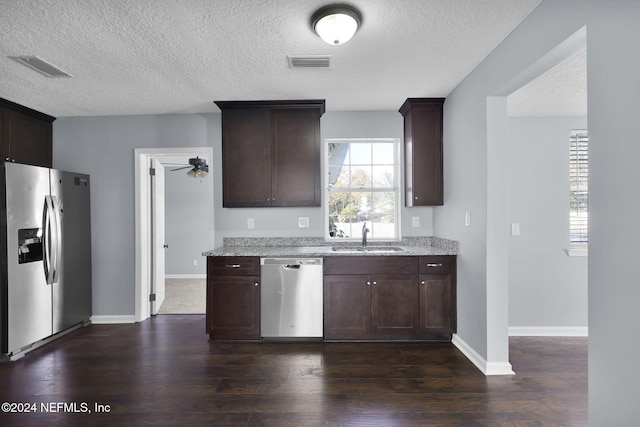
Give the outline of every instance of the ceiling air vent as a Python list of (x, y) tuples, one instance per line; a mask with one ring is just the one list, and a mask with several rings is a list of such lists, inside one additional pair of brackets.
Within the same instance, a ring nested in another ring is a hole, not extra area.
[(288, 56), (288, 59), (290, 68), (330, 68), (330, 56), (321, 56), (315, 55), (313, 56)]
[(10, 58), (39, 72), (48, 77), (74, 77), (69, 74), (53, 65), (36, 56), (10, 56)]

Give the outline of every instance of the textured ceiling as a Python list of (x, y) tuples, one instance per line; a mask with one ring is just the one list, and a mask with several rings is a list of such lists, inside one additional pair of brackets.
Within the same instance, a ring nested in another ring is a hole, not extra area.
[[(351, 0), (363, 13), (363, 26), (351, 41), (338, 47), (326, 44), (310, 30), (309, 19), (314, 10), (332, 1), (316, 0), (0, 0), (0, 96), (54, 116), (79, 116), (216, 112), (215, 100), (326, 98), (327, 110), (397, 110), (407, 97), (444, 97), (488, 55), (542, 0)], [(8, 58), (8, 56), (37, 55), (71, 74), (74, 78), (48, 78)], [(330, 69), (290, 69), (286, 55), (332, 55)]]
[(513, 93), (508, 98), (508, 115), (529, 117), (534, 116), (546, 116), (550, 117), (565, 116), (587, 116), (587, 59), (586, 48), (583, 48)]

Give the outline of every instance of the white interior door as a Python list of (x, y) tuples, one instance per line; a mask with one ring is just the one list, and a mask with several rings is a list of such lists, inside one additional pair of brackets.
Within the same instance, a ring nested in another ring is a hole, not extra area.
[(152, 201), (151, 226), (152, 255), (151, 294), (155, 294), (155, 298), (151, 297), (151, 315), (157, 314), (165, 298), (165, 190), (164, 186), (165, 182), (165, 171), (163, 166), (157, 159), (151, 158), (151, 167), (156, 171), (151, 177), (151, 197)]

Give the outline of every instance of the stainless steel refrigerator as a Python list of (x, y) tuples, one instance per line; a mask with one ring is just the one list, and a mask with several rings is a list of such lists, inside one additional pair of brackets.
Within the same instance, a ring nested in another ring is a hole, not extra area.
[(28, 350), (32, 344), (75, 326), (89, 321), (92, 312), (91, 283), (90, 179), (88, 175), (80, 174), (21, 164), (8, 163), (0, 165), (0, 338), (2, 356), (6, 358)]

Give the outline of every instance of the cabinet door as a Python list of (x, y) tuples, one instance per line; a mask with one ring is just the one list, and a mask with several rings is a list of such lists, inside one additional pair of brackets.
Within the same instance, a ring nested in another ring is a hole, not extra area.
[(320, 111), (316, 109), (273, 109), (271, 113), (272, 153), (272, 206), (320, 206), (320, 190), (321, 186), (320, 165)]
[(371, 286), (366, 284), (371, 280), (369, 275), (324, 275), (324, 338), (329, 339), (363, 339), (369, 337), (371, 329)]
[(420, 331), (421, 335), (439, 334), (451, 335), (452, 331), (452, 317), (453, 311), (451, 293), (451, 276), (448, 274), (438, 274), (434, 275), (420, 275)]
[(405, 149), (405, 206), (430, 206), (443, 204), (443, 142), (442, 138), (443, 118), (443, 99), (409, 99), (400, 110), (404, 117)]
[(374, 275), (371, 279), (372, 298), (371, 302), (372, 312), (372, 333), (378, 338), (412, 338), (417, 336), (419, 331), (418, 275)]
[(51, 121), (39, 119), (23, 112), (11, 110), (7, 108), (2, 108), (2, 116), (1, 128), (3, 143), (3, 159), (8, 159), (14, 162), (46, 167), (52, 167), (52, 126)]
[(259, 276), (216, 276), (207, 278), (207, 331), (212, 339), (247, 340), (260, 339), (260, 299)]
[(223, 112), (222, 118), (223, 194), (223, 207), (250, 207), (271, 206), (270, 127), (269, 111), (264, 109), (231, 109)]

